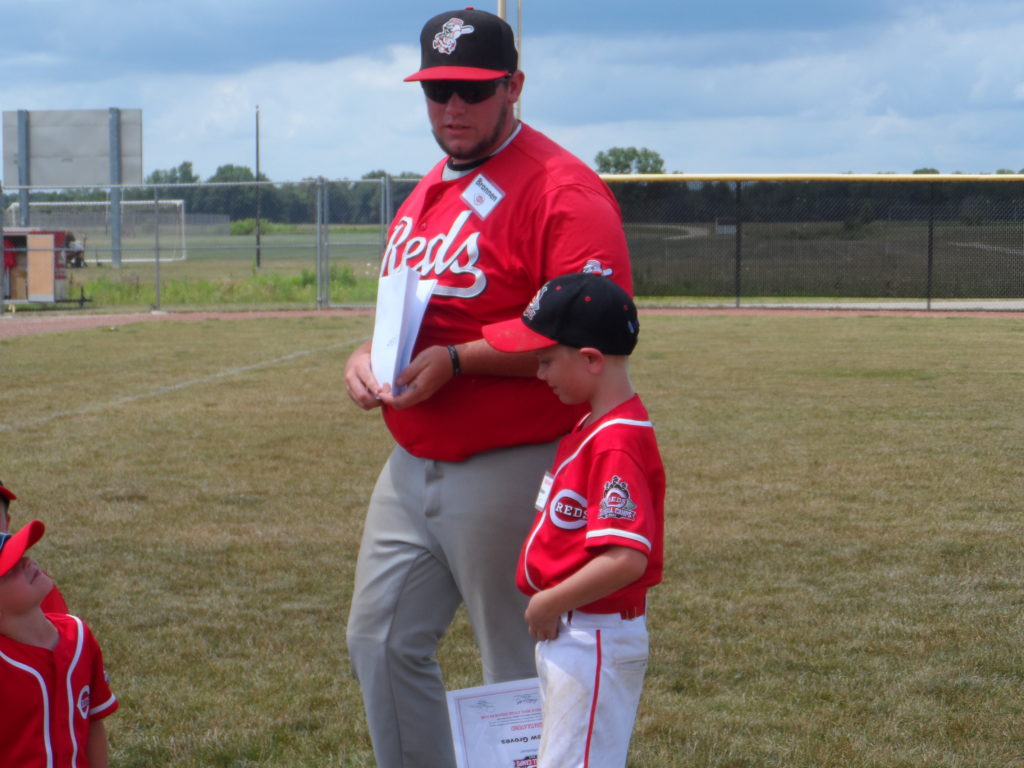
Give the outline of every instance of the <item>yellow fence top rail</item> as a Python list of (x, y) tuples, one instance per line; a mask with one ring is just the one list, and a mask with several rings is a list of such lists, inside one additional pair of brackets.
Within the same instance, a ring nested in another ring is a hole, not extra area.
[(668, 173), (664, 174), (599, 174), (607, 182), (691, 182), (710, 181), (733, 182), (752, 181), (775, 182), (808, 182), (817, 181), (840, 182), (1017, 182), (1024, 182), (1024, 174), (955, 174), (939, 173), (935, 174), (857, 173), (805, 173), (801, 174), (791, 173)]

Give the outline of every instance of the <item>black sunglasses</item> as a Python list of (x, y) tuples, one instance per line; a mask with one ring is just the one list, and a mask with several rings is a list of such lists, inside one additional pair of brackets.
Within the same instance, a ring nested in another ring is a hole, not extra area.
[(481, 81), (445, 80), (421, 81), (421, 85), (426, 96), (432, 101), (442, 104), (447, 104), (453, 94), (457, 94), (461, 100), (468, 104), (476, 104), (488, 99), (494, 95), (499, 85), (510, 81), (511, 74), (495, 80)]

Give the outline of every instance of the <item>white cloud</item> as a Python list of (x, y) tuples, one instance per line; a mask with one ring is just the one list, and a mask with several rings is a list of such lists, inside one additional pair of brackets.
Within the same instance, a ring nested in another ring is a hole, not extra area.
[[(762, 30), (689, 32), (686, 14), (672, 6), (680, 22), (655, 34), (621, 26), (614, 35), (553, 33), (528, 27), (522, 62), (527, 73), (524, 118), (591, 163), (597, 151), (616, 145), (647, 146), (660, 152), (672, 171), (905, 171), (928, 165), (945, 170), (982, 171), (1024, 166), (1018, 145), (1024, 122), (1019, 108), (1024, 96), (1024, 59), (1018, 54), (1024, 26), (1016, 3), (968, 3), (900, 4), (900, 14), (867, 26), (828, 29), (821, 25), (790, 29), (776, 22)], [(73, 72), (30, 83), (11, 77), (0, 83), (2, 109), (142, 108), (146, 171), (171, 168), (188, 159), (204, 179), (225, 163), (254, 167), (256, 104), (261, 108), (261, 170), (277, 182), (312, 176), (353, 177), (375, 169), (424, 172), (441, 156), (430, 135), (420, 89), (401, 80), (418, 66), (418, 50), (410, 43), (319, 61), (269, 61), (274, 43), (257, 43), (261, 63), (234, 73), (237, 62), (186, 74), (104, 68), (100, 77), (76, 83)], [(39, 54), (39, 70), (56, 65), (53, 55)]]

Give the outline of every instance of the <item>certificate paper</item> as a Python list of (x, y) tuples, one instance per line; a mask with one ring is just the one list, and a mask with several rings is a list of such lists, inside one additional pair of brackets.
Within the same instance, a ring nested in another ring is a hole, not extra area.
[(371, 367), (379, 385), (390, 384), (394, 393), (398, 394), (398, 388), (394, 387), (394, 381), (410, 361), (420, 326), (436, 280), (421, 280), (418, 272), (407, 267), (379, 279), (374, 330), (371, 349)]
[(540, 742), (542, 718), (538, 680), (534, 678), (451, 691), (446, 694), (458, 768), (531, 768), (535, 766)]

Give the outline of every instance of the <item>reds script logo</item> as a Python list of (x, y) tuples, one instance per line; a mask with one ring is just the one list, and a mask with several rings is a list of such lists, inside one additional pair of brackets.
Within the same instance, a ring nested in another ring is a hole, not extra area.
[(473, 33), (475, 30), (472, 25), (467, 25), (460, 19), (454, 17), (444, 23), (441, 31), (434, 36), (432, 47), (442, 53), (450, 56), (455, 50), (457, 44), (457, 40), (461, 35)]
[(569, 489), (563, 489), (554, 497), (549, 506), (549, 518), (554, 525), (564, 530), (574, 530), (584, 527), (587, 522), (586, 516), (587, 500), (579, 494)]
[(636, 516), (636, 504), (631, 500), (628, 489), (628, 484), (616, 475), (604, 485), (604, 496), (600, 504), (599, 519), (611, 518), (616, 519), (634, 520)]
[(479, 242), (480, 232), (472, 232), (460, 241), (463, 228), (472, 214), (467, 210), (458, 215), (447, 233), (437, 235), (431, 238), (420, 236), (413, 237), (414, 223), (412, 217), (404, 216), (397, 222), (392, 230), (382, 261), (381, 275), (392, 274), (404, 266), (417, 270), (423, 278), (440, 277), (446, 273), (456, 276), (467, 275), (472, 280), (468, 286), (436, 285), (433, 294), (466, 298), (473, 298), (483, 293), (487, 285), (487, 275), (476, 265), (480, 257)]

